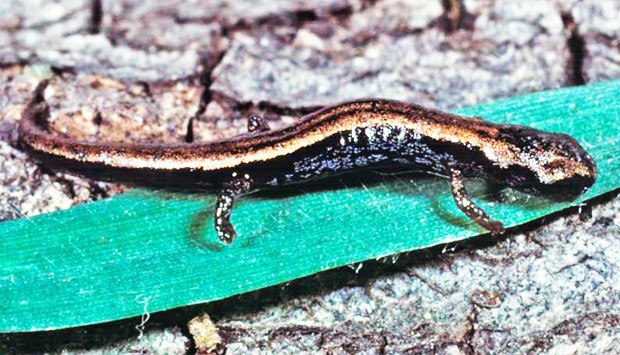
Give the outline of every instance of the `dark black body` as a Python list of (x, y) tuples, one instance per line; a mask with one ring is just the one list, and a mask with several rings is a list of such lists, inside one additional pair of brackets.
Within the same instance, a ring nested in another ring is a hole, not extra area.
[(140, 144), (97, 144), (78, 142), (68, 138), (54, 136), (48, 132), (49, 107), (42, 96), (48, 82), (42, 82), (24, 112), (20, 127), (20, 138), (25, 148), (44, 163), (58, 169), (74, 171), (93, 178), (159, 186), (194, 186), (219, 189), (220, 193), (215, 210), (215, 226), (219, 236), (225, 242), (231, 242), (235, 234), (229, 220), (234, 200), (239, 196), (256, 190), (303, 182), (360, 170), (391, 167), (429, 172), (448, 177), (454, 198), (459, 208), (477, 223), (493, 233), (502, 233), (503, 225), (492, 219), (469, 199), (462, 181), (463, 177), (483, 177), (496, 184), (568, 199), (576, 198), (595, 182), (597, 165), (573, 138), (563, 134), (548, 133), (521, 126), (500, 125), (432, 110), (400, 102), (383, 100), (363, 100), (328, 107), (301, 118), (297, 125), (272, 132), (260, 117), (252, 117), (248, 125), (249, 134), (212, 143), (168, 145)]

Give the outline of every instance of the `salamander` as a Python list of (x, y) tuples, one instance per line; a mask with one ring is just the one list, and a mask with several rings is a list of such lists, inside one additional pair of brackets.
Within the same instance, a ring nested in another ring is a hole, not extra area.
[(483, 178), (494, 184), (532, 193), (542, 194), (555, 199), (572, 200), (586, 191), (596, 180), (596, 164), (576, 140), (565, 134), (545, 132), (523, 126), (491, 123), (478, 118), (463, 117), (397, 101), (370, 99), (342, 103), (326, 107), (300, 118), (296, 124), (277, 130), (271, 130), (265, 120), (257, 116), (250, 116), (247, 133), (227, 139), (206, 143), (155, 144), (143, 143), (88, 143), (53, 134), (49, 131), (48, 123), (50, 108), (43, 96), (49, 81), (43, 81), (38, 86), (23, 113), (19, 128), (20, 141), (31, 154), (52, 168), (68, 170), (99, 179), (137, 181), (148, 184), (195, 185), (219, 190), (214, 211), (214, 226), (220, 241), (231, 243), (236, 234), (230, 220), (234, 202), (238, 197), (258, 190), (303, 182), (359, 170), (391, 167), (413, 169), (447, 177), (454, 200), (459, 209), (476, 223), (493, 234), (504, 233), (502, 222), (494, 220), (468, 196), (463, 179), (472, 177)]

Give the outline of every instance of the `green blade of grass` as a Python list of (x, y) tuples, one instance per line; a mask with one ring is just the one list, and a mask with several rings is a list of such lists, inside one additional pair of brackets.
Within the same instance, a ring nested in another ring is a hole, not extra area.
[[(232, 217), (239, 236), (229, 247), (219, 244), (212, 230), (211, 211), (215, 196), (209, 195), (146, 190), (134, 190), (126, 194), (50, 214), (0, 224), (0, 332), (18, 332), (57, 329), (110, 321), (171, 308), (215, 300), (277, 284), (343, 265), (471, 237), (485, 232), (466, 219), (454, 205), (446, 181), (435, 177), (392, 176), (372, 185), (335, 183), (330, 188), (271, 198), (269, 194), (241, 199)], [(620, 187), (618, 151), (620, 123), (617, 99), (620, 95), (620, 81), (539, 93), (461, 110), (463, 114), (483, 117), (491, 121), (524, 124), (541, 129), (571, 134), (591, 153), (598, 165), (599, 177), (595, 185), (580, 199), (569, 204), (559, 204), (508, 191), (508, 202), (496, 203), (478, 199), (492, 216), (510, 226), (522, 224)], [(478, 198), (486, 192), (475, 182), (472, 189)]]

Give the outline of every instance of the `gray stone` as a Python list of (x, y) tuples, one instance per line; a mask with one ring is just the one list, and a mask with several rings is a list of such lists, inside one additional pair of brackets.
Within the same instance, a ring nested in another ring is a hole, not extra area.
[[(450, 34), (443, 29), (441, 1), (413, 0), (357, 1), (353, 0), (291, 1), (103, 1), (103, 15), (98, 33), (92, 33), (91, 1), (3, 1), (0, 11), (0, 220), (16, 219), (65, 208), (125, 190), (123, 186), (43, 171), (15, 146), (15, 128), (32, 89), (42, 77), (55, 77), (46, 94), (53, 107), (53, 129), (86, 140), (175, 142), (184, 138), (187, 120), (197, 112), (205, 79), (211, 75), (213, 99), (195, 121), (196, 140), (207, 141), (244, 132), (246, 115), (263, 113), (274, 128), (292, 124), (300, 114), (318, 106), (364, 97), (386, 97), (446, 109), (572, 84), (571, 69), (576, 54), (566, 44), (570, 34), (562, 24), (562, 12), (571, 13), (587, 52), (582, 67), (587, 83), (620, 78), (620, 57), (617, 52), (620, 5), (614, 0), (464, 1), (470, 22)], [(219, 328), (227, 353), (394, 353), (510, 353), (614, 353), (620, 340), (620, 200), (614, 195), (594, 203), (588, 219), (573, 211), (547, 218), (542, 225), (490, 240), (478, 239), (341, 268), (279, 286), (211, 304), (157, 314), (147, 321), (143, 338), (136, 328), (143, 319), (42, 334), (0, 335), (0, 352), (122, 352), (183, 353), (189, 349), (188, 336), (181, 331), (189, 320), (207, 310)], [(104, 124), (93, 122), (99, 113)]]

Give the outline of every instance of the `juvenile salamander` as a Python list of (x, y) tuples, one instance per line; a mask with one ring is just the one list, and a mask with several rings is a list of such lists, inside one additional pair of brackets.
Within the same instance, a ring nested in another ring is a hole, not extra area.
[(215, 207), (215, 228), (221, 241), (229, 244), (236, 235), (230, 219), (235, 198), (259, 189), (307, 181), (340, 173), (376, 167), (407, 167), (445, 176), (449, 179), (453, 196), (458, 207), (477, 224), (495, 234), (503, 233), (504, 228), (501, 223), (492, 219), (469, 198), (463, 183), (463, 177), (481, 177), (499, 185), (567, 200), (576, 198), (592, 185), (596, 178), (596, 165), (592, 159), (572, 137), (564, 134), (549, 133), (521, 126), (493, 124), (477, 118), (462, 117), (400, 102), (384, 100), (363, 100), (329, 106), (301, 118), (297, 124), (280, 130), (270, 130), (265, 121), (254, 115), (248, 122), (248, 133), (232, 138), (205, 144), (101, 144), (80, 142), (51, 134), (48, 130), (49, 107), (43, 96), (48, 81), (40, 83), (24, 112), (19, 128), (20, 140), (30, 153), (55, 168), (77, 171), (95, 178), (137, 180), (143, 183), (192, 184), (217, 188), (220, 192)]

